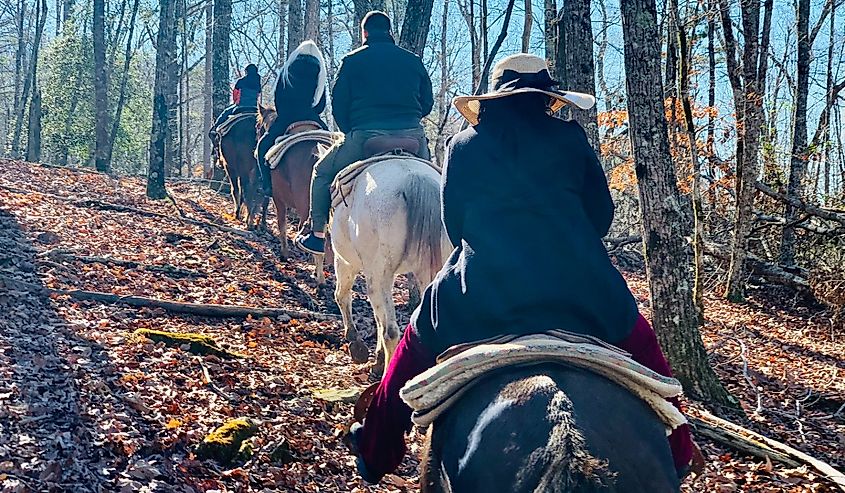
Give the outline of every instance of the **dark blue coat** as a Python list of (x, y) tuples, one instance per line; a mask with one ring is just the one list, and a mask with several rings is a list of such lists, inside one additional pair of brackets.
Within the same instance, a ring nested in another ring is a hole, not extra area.
[(610, 262), (601, 238), (607, 234), (613, 217), (613, 206), (605, 176), (582, 128), (576, 123), (545, 116), (531, 131), (515, 123), (506, 130), (520, 143), (519, 152), (513, 153), (503, 147), (501, 136), (483, 123), (456, 134), (449, 146), (442, 184), (442, 211), (444, 224), (455, 249), (426, 292), (412, 320), (423, 343), (436, 355), (453, 345), (503, 334), (521, 334), (554, 329), (590, 334), (612, 343), (621, 341), (631, 332), (639, 311), (623, 277)]
[(279, 75), (275, 90), (274, 101), (277, 112), (277, 125), (283, 133), (291, 123), (303, 121), (312, 121), (320, 123), (323, 128), (327, 128), (320, 115), (324, 111), (326, 104), (326, 95), (324, 90), (321, 98), (315, 106), (313, 99), (319, 82), (320, 63), (315, 57), (301, 53), (288, 67), (288, 81), (284, 80), (283, 74)]

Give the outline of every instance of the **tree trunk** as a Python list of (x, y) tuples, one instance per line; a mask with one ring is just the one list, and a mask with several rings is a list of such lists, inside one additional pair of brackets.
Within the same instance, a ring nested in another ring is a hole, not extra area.
[(489, 78), (492, 64), (508, 33), (509, 26), (515, 3), (515, 0), (509, 0), (505, 12), (502, 23), (502, 27), (498, 36), (491, 49), (491, 51), (485, 60), (484, 65), (480, 72), (480, 78), (475, 90), (474, 94), (478, 95), (488, 91)]
[[(149, 165), (146, 194), (150, 199), (164, 199), (167, 195), (165, 187), (166, 159), (166, 150), (168, 146), (169, 120), (168, 87), (171, 82), (167, 80), (171, 75), (171, 66), (174, 62), (175, 54), (175, 4), (177, 0), (159, 0), (160, 13), (157, 43), (154, 90), (153, 97), (153, 116), (150, 142)], [(225, 53), (228, 55), (228, 45)]]
[[(558, 29), (558, 65), (562, 70), (563, 76), (562, 81), (564, 89), (591, 94), (595, 94), (595, 68), (593, 54), (593, 38), (590, 11), (590, 0), (566, 0), (564, 5)], [(585, 130), (590, 143), (598, 155), (600, 155), (600, 146), (597, 121), (597, 109), (594, 107), (589, 110), (572, 109), (571, 115)]]
[(63, 0), (62, 19), (62, 24), (66, 24), (73, 12), (75, 1), (73, 0)]
[(544, 5), (544, 37), (545, 57), (549, 66), (549, 71), (553, 78), (557, 77), (557, 71), (556, 67), (557, 61), (557, 33), (558, 13), (556, 0), (545, 0)]
[[(688, 142), (692, 167), (693, 245), (693, 300), (698, 318), (699, 326), (705, 323), (704, 315), (703, 282), (704, 226), (705, 219), (702, 207), (701, 186), (701, 168), (690, 91), (690, 66), (692, 62), (692, 49), (689, 45), (685, 27), (681, 21), (676, 1), (670, 1), (670, 18), (674, 20), (674, 24), (677, 36), (678, 66), (678, 72), (676, 80), (677, 97), (681, 104), (686, 135)], [(694, 25), (691, 32), (695, 32)]]
[[(709, 166), (708, 176), (715, 177), (716, 160), (715, 143), (715, 116), (714, 112), (715, 108), (716, 80), (716, 58), (715, 53), (716, 23), (717, 9), (715, 0), (708, 0), (707, 33), (708, 65), (708, 103), (707, 140), (707, 151)], [(715, 208), (717, 199), (715, 191), (717, 187), (710, 187), (711, 192), (710, 195), (711, 207)]]
[(168, 61), (165, 93), (168, 113), (167, 145), (165, 150), (166, 176), (181, 176), (179, 125), (179, 79), (180, 81), (178, 54), (178, 41), (179, 20), (182, 16), (181, 5), (181, 0), (174, 0), (174, 17), (172, 29), (168, 40), (171, 56)]
[[(810, 0), (798, 0), (797, 9), (797, 73), (792, 135), (792, 147), (787, 195), (798, 199), (802, 199), (803, 183), (807, 169), (808, 154), (807, 147), (807, 105), (809, 85), (810, 57), (811, 44), (809, 34)], [(796, 240), (795, 229), (792, 225), (798, 216), (798, 211), (790, 205), (786, 205), (785, 216), (787, 223), (783, 230), (780, 252), (780, 264), (785, 267), (791, 267), (795, 265), (795, 244)]]
[(288, 8), (289, 8), (288, 0), (279, 0), (279, 32), (277, 58), (277, 69), (280, 69), (283, 65), (285, 61), (287, 53), (286, 49), (287, 23)]
[(521, 49), (522, 53), (528, 53), (530, 49), (530, 41), (533, 19), (532, 0), (525, 0), (524, 5), (524, 21), (521, 42), (522, 42)]
[(303, 22), (302, 0), (289, 0), (288, 21), (288, 37), (287, 44), (288, 54), (295, 50), (304, 39)]
[[(475, 11), (474, 4), (476, 0), (468, 0), (468, 6), (461, 9), (464, 18), (470, 33), (471, 66), (473, 87), (479, 87), (481, 79), (486, 75), (482, 73), (480, 54), (480, 48), (476, 28)], [(482, 30), (486, 27), (482, 25)]]
[(139, 8), (140, 0), (134, 0), (131, 15), (124, 56), (124, 62), (123, 71), (116, 110), (109, 139), (108, 149), (107, 162), (111, 163), (114, 148), (121, 121), (122, 113), (125, 104), (127, 84), (128, 84), (129, 72), (132, 56), (132, 45), (137, 15)]
[[(742, 52), (742, 71), (736, 70), (736, 77), (731, 77), (737, 108), (738, 135), (737, 144), (737, 170), (735, 183), (736, 199), (736, 209), (731, 247), (731, 258), (725, 294), (728, 299), (734, 301), (744, 301), (745, 262), (753, 217), (754, 195), (754, 186), (759, 174), (760, 131), (764, 120), (762, 106), (764, 82), (768, 56), (759, 56), (762, 52), (761, 47), (768, 45), (768, 33), (763, 33), (762, 42), (758, 42), (760, 30), (759, 22), (760, 12), (760, 4), (756, 2), (740, 3), (744, 36), (744, 44)], [(723, 28), (728, 46), (727, 33), (732, 32), (729, 8), (725, 0), (720, 0), (723, 20)], [(767, 13), (763, 28), (771, 26), (771, 0), (766, 0)], [(736, 90), (740, 72), (742, 76), (741, 90)], [(732, 53), (728, 58), (729, 64), (733, 57)], [(729, 76), (732, 71), (729, 65)]]
[[(22, 87), (25, 79), (23, 64), (24, 66), (24, 52), (26, 45), (26, 34), (24, 31), (24, 18), (26, 14), (26, 3), (22, 0), (17, 0), (17, 15), (15, 20), (16, 24), (17, 46), (15, 58), (14, 98), (13, 107), (13, 113), (16, 117), (22, 111), (25, 104), (22, 100)], [(16, 154), (14, 138), (10, 150), (13, 156)]]
[(669, 150), (667, 125), (663, 109), (663, 94), (660, 65), (660, 37), (658, 32), (655, 0), (621, 0), (621, 7), (625, 54), (625, 66), (631, 139), (643, 218), (643, 235), (655, 330), (677, 377), (692, 396), (723, 403), (730, 402), (730, 398), (710, 366), (698, 329), (698, 318), (693, 303), (689, 264), (690, 253), (685, 238), (689, 236), (689, 225), (677, 184), (675, 170)]
[[(213, 115), (218, 115), (228, 106), (230, 99), (230, 68), (229, 64), (230, 50), (230, 35), (232, 20), (232, 0), (215, 0), (213, 13), (214, 21), (212, 36), (212, 103)], [(228, 191), (225, 173), (220, 167), (212, 166), (213, 180), (225, 184), (219, 188), (215, 185), (211, 185), (222, 193)]]
[(446, 142), (446, 138), (443, 135), (445, 127), (448, 122), (449, 113), (451, 109), (448, 99), (449, 58), (447, 37), (449, 14), (449, 0), (444, 0), (440, 28), (439, 51), (438, 55), (440, 67), (440, 79), (439, 90), (437, 99), (439, 124), (435, 144), (435, 158), (437, 163), (442, 167), (444, 162)]
[(41, 158), (42, 113), (42, 100), (40, 88), (36, 88), (32, 98), (29, 114), (28, 136), (27, 145), (26, 160), (30, 162), (40, 162)]
[[(203, 98), (204, 106), (203, 125), (204, 133), (210, 129), (214, 119), (214, 111), (212, 95), (213, 93), (213, 37), (213, 27), (214, 23), (213, 12), (213, 1), (207, 0), (205, 8), (205, 52), (204, 75)], [(212, 143), (209, 138), (203, 137), (203, 158), (204, 178), (210, 177), (215, 166), (212, 162)], [(281, 59), (281, 51), (279, 54)]]
[(105, 173), (110, 172), (109, 151), (108, 147), (109, 139), (109, 123), (110, 119), (108, 95), (108, 72), (106, 68), (105, 12), (105, 0), (93, 0), (93, 48), (94, 72), (93, 76), (95, 97), (95, 144), (94, 157), (96, 170)]
[(320, 44), (319, 30), (320, 20), (320, 0), (305, 0), (305, 11), (304, 16), (305, 28), (304, 39), (308, 39)]
[(406, 8), (399, 43), (400, 46), (422, 57), (427, 41), (431, 23), (431, 18), (433, 6), (433, 0), (419, 0), (417, 1), (407, 1)]
[(36, 2), (35, 31), (31, 49), (30, 66), (28, 72), (24, 77), (24, 81), (20, 101), (20, 107), (17, 115), (12, 147), (13, 156), (20, 157), (20, 141), (26, 109), (30, 99), (30, 93), (34, 84), (37, 72), (40, 45), (47, 16), (47, 0), (41, 0), (40, 2)]

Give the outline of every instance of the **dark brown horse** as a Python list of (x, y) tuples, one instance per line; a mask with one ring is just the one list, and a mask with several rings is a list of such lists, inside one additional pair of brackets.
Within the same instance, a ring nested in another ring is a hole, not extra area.
[[(314, 166), (318, 159), (317, 142), (302, 142), (293, 146), (287, 151), (278, 165), (271, 173), (272, 194), (275, 206), (279, 231), (281, 236), (282, 253), (285, 258), (289, 255), (289, 244), (287, 236), (287, 209), (291, 208), (296, 211), (299, 221), (297, 229), (301, 227), (304, 221), (308, 219), (310, 207), (310, 187), (312, 171)], [(257, 126), (259, 139), (269, 128), (276, 118), (276, 112), (273, 108), (265, 107), (260, 107)], [(315, 277), (320, 286), (326, 281), (323, 270), (324, 256), (315, 256)]]
[[(259, 193), (257, 161), (254, 155), (256, 144), (256, 122), (254, 118), (244, 117), (235, 123), (223, 137), (218, 140), (218, 156), (219, 161), (229, 177), (235, 210), (235, 218), (240, 220), (242, 207), (246, 205), (247, 213), (246, 225), (248, 229), (253, 229), (255, 225), (255, 215), (259, 212), (262, 202), (266, 202)], [(263, 214), (260, 226), (265, 224)]]
[(651, 408), (640, 399), (611, 381), (588, 371), (552, 364), (543, 364), (499, 371), (485, 378), (465, 394), (429, 428), (420, 480), (422, 492), (506, 491), (518, 493), (539, 492), (597, 492), (662, 493), (679, 491), (679, 482), (663, 425)]

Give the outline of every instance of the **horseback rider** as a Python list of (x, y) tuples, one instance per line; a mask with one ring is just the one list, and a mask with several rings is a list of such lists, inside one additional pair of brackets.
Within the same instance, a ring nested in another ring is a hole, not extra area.
[(266, 155), (278, 137), (284, 135), (292, 124), (303, 122), (313, 122), (326, 131), (327, 126), (320, 116), (326, 105), (326, 68), (323, 56), (318, 46), (312, 40), (305, 40), (289, 56), (278, 75), (274, 92), (274, 102), (276, 110), (276, 118), (267, 131), (258, 142), (257, 150), (262, 193), (266, 196), (272, 195), (270, 171), (266, 161)]
[[(594, 104), (593, 96), (556, 90), (544, 59), (520, 53), (503, 59), (495, 66), (492, 78), (493, 90), (485, 95), (456, 97), (455, 107), (473, 126), (455, 135), (449, 144), (442, 182), (442, 217), (454, 251), (423, 296), (375, 394), (362, 425), (354, 424), (349, 437), (361, 476), (372, 483), (399, 466), (405, 453), (404, 432), (410, 428), (411, 409), (400, 399), (399, 392), (406, 382), (435, 364), (435, 357), (451, 346), (508, 334), (520, 335), (559, 329), (597, 337), (629, 352), (636, 361), (667, 377), (672, 374), (649, 323), (639, 313), (637, 304), (624, 279), (611, 262), (602, 241), (612, 222), (614, 207), (602, 168), (582, 128), (576, 122), (559, 120), (551, 115), (567, 103), (587, 109)], [(679, 475), (689, 469), (694, 448), (687, 424), (675, 429), (669, 440)], [(528, 242), (525, 231), (532, 231)]]
[(363, 46), (346, 55), (341, 63), (332, 92), (332, 112), (337, 125), (345, 135), (344, 141), (333, 147), (314, 167), (311, 186), (310, 232), (301, 231), (295, 241), (299, 248), (314, 254), (324, 254), (324, 233), (331, 205), (330, 186), (336, 175), (344, 168), (364, 158), (364, 145), (369, 138), (383, 135), (409, 137), (419, 141), (419, 157), (429, 159), (430, 155), (421, 119), (429, 114), (433, 106), (431, 81), (420, 57), (397, 46), (391, 34), (390, 18), (382, 11), (370, 11), (362, 21)]
[(209, 131), (209, 137), (214, 141), (217, 134), (216, 129), (231, 115), (248, 112), (256, 112), (261, 91), (261, 79), (256, 65), (251, 63), (245, 67), (245, 74), (237, 80), (232, 91), (232, 104), (223, 110), (214, 123)]

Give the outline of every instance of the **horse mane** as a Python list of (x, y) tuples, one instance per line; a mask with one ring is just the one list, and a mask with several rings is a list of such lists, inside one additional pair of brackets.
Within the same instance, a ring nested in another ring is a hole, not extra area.
[[(277, 116), (277, 113), (274, 107), (269, 106), (265, 106), (259, 103), (258, 108), (256, 119), (256, 126), (259, 127), (269, 128)], [(267, 116), (264, 116), (266, 112)]]

